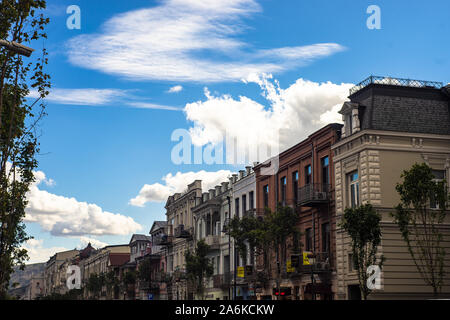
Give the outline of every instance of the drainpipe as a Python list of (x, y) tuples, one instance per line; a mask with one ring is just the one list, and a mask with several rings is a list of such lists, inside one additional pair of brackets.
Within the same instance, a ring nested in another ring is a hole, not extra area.
[[(229, 230), (227, 231), (228, 235), (229, 262), (229, 272), (231, 272), (231, 239), (230, 235)], [(228, 229), (230, 224), (231, 218), (231, 200), (230, 196), (227, 196), (228, 204), (228, 218), (229, 220), (228, 225)], [(231, 283), (231, 277), (228, 277), (228, 283), (229, 299), (232, 300)]]
[[(315, 255), (316, 236), (315, 225), (315, 212), (313, 208), (312, 213), (312, 222), (313, 242), (313, 255)], [(312, 154), (311, 161), (311, 182), (313, 186), (314, 184), (314, 174), (315, 170), (314, 161), (314, 145), (312, 141), (311, 146), (312, 149), (311, 154)], [(312, 287), (311, 288), (312, 300), (316, 300), (314, 287), (315, 283), (314, 277), (313, 266), (311, 266), (311, 283)]]
[[(278, 294), (277, 296), (277, 300), (281, 299), (280, 298), (280, 266), (280, 256), (279, 252), (280, 250), (279, 246), (276, 251), (276, 256), (277, 274), (276, 285)], [(279, 176), (278, 175), (278, 170), (275, 175), (275, 210), (277, 210), (278, 204), (278, 191), (279, 193), (278, 187), (279, 189), (278, 180)]]

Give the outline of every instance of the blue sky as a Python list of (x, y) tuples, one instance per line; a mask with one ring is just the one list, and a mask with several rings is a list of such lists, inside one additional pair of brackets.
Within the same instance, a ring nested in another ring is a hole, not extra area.
[[(176, 165), (171, 159), (171, 150), (177, 144), (171, 140), (172, 132), (179, 128), (191, 130), (193, 142), (200, 146), (217, 143), (217, 133), (225, 129), (238, 139), (244, 137), (257, 144), (261, 138), (251, 134), (263, 128), (269, 132), (281, 132), (280, 148), (291, 145), (328, 122), (340, 120), (336, 112), (346, 97), (349, 87), (371, 74), (378, 75), (449, 82), (449, 21), (450, 3), (446, 1), (335, 1), (261, 0), (199, 1), (193, 0), (135, 1), (48, 1), (47, 12), (51, 19), (47, 41), (32, 44), (37, 49), (45, 45), (50, 52), (48, 70), (52, 77), (53, 89), (47, 100), (47, 116), (41, 123), (41, 151), (38, 157), (39, 167), (46, 179), (33, 187), (26, 229), (36, 239), (28, 244), (33, 262), (46, 260), (54, 251), (82, 245), (91, 240), (98, 244), (128, 243), (132, 232), (147, 234), (154, 220), (165, 220), (164, 197), (170, 192), (179, 191), (191, 178), (202, 178), (210, 185), (217, 184), (231, 172), (242, 169), (242, 165)], [(81, 10), (81, 30), (69, 30), (66, 26), (68, 5), (78, 5)], [(381, 11), (381, 29), (369, 30), (366, 25), (368, 5), (378, 5)]]

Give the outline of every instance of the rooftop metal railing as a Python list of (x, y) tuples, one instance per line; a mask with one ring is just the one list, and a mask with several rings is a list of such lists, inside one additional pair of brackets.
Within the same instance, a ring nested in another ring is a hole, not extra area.
[(409, 87), (422, 88), (434, 88), (439, 89), (444, 86), (442, 82), (431, 81), (419, 80), (400, 78), (387, 77), (375, 76), (370, 76), (353, 87), (349, 90), (349, 94), (352, 95), (355, 93), (371, 84), (376, 84), (389, 85)]

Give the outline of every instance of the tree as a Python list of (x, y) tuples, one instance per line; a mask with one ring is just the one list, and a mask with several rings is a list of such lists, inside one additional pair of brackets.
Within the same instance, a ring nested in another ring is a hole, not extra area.
[(298, 219), (298, 215), (291, 207), (283, 206), (279, 204), (274, 212), (266, 208), (264, 217), (260, 218), (252, 216), (235, 217), (230, 221), (229, 230), (230, 236), (234, 238), (237, 249), (242, 258), (245, 259), (247, 251), (247, 242), (251, 250), (257, 250), (258, 253), (264, 255), (264, 268), (270, 272), (269, 255), (274, 251), (277, 256), (277, 279), (278, 287), (281, 280), (281, 270), (285, 270), (286, 266), (288, 238), (292, 240), (294, 250), (299, 250), (300, 242), (298, 241), (300, 234), (297, 228)]
[(150, 259), (144, 259), (139, 265), (137, 274), (137, 278), (140, 280), (141, 286), (143, 282), (148, 284), (145, 286), (147, 290), (146, 294), (147, 293), (149, 293), (152, 278), (151, 275), (152, 272), (151, 261)]
[[(444, 267), (445, 249), (442, 245), (443, 237), (442, 230), (438, 227), (444, 220), (446, 207), (449, 195), (446, 189), (446, 181), (436, 181), (431, 168), (426, 163), (422, 164), (414, 164), (410, 170), (406, 170), (402, 172), (403, 183), (396, 184), (396, 190), (400, 195), (401, 203), (396, 206), (393, 214), (394, 220), (398, 225), (402, 236), (407, 245), (410, 254), (421, 276), (427, 284), (432, 287), (434, 296), (437, 296), (440, 292), (442, 287), (444, 272)], [(436, 208), (430, 209), (430, 201), (435, 204)]]
[[(37, 167), (35, 153), (39, 151), (36, 131), (38, 122), (44, 114), (44, 105), (38, 102), (47, 95), (50, 86), (49, 77), (44, 71), (44, 67), (47, 63), (47, 51), (43, 49), (42, 54), (31, 59), (25, 58), (7, 46), (1, 45), (0, 50), (0, 299), (4, 298), (8, 287), (9, 279), (15, 265), (19, 265), (23, 269), (28, 258), (27, 251), (22, 248), (22, 244), (31, 238), (26, 234), (23, 220), (27, 203), (26, 196), (30, 186), (35, 180), (33, 169)], [(2, 0), (0, 4), (0, 40), (5, 40), (23, 44), (28, 44), (47, 37), (44, 29), (49, 20), (41, 12), (46, 6), (46, 2), (42, 0)], [(30, 92), (30, 88), (34, 89), (39, 98), (33, 102), (25, 98)]]
[[(105, 283), (108, 293), (108, 295), (111, 295), (112, 297), (116, 297), (118, 294), (119, 286), (119, 282), (113, 270), (112, 270), (105, 274)], [(111, 294), (111, 290), (113, 290), (112, 294)]]
[(372, 206), (371, 204), (366, 204), (358, 207), (345, 209), (343, 217), (340, 226), (349, 234), (351, 241), (353, 264), (358, 276), (359, 284), (363, 300), (366, 300), (368, 296), (372, 291), (367, 285), (367, 280), (369, 279), (368, 268), (373, 265), (378, 265), (381, 269), (385, 259), (383, 255), (377, 257), (378, 246), (381, 244), (381, 229), (380, 225), (381, 217)]
[(94, 273), (89, 276), (87, 286), (88, 291), (92, 293), (95, 296), (93, 297), (98, 299), (98, 298), (103, 286), (104, 286), (105, 282), (105, 278), (104, 274), (98, 274)]
[(209, 258), (207, 258), (207, 254), (209, 250), (209, 246), (203, 240), (199, 240), (196, 245), (195, 252), (193, 253), (189, 250), (185, 252), (186, 270), (186, 275), (187, 279), (191, 282), (197, 295), (198, 295), (204, 300), (205, 281), (209, 279), (213, 274), (213, 265)]
[(124, 285), (125, 290), (130, 298), (134, 298), (134, 286), (136, 282), (136, 272), (131, 270), (124, 274), (122, 281), (123, 287)]

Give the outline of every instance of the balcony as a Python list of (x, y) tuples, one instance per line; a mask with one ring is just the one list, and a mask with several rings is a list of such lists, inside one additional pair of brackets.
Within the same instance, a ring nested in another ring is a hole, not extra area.
[(326, 252), (317, 252), (313, 254), (311, 252), (309, 259), (309, 265), (303, 265), (303, 253), (301, 254), (299, 259), (300, 265), (295, 268), (297, 273), (326, 273), (331, 272), (332, 268), (332, 257), (330, 253)]
[(190, 229), (185, 228), (183, 224), (181, 224), (176, 227), (174, 231), (175, 237), (176, 238), (191, 238), (192, 235), (191, 234)]
[(312, 207), (328, 203), (330, 200), (330, 184), (320, 184), (316, 183), (314, 184), (309, 184), (303, 187), (299, 188), (298, 193), (298, 205), (308, 207)]
[(243, 215), (249, 217), (255, 217), (256, 215), (256, 210), (254, 207), (253, 209), (249, 209), (245, 211)]
[(171, 276), (170, 274), (165, 272), (160, 271), (156, 273), (154, 279), (155, 282), (170, 282), (171, 280)]
[(218, 274), (213, 276), (213, 287), (216, 288), (221, 288), (219, 289), (225, 290), (229, 288), (232, 284), (232, 277), (233, 273), (232, 272), (228, 272), (224, 274)]
[(142, 290), (146, 290), (156, 292), (154, 291), (159, 291), (159, 282), (155, 281), (139, 281), (139, 289)]
[(205, 242), (209, 247), (210, 245), (210, 250), (212, 250), (219, 249), (220, 243), (220, 239), (218, 235), (209, 235), (204, 238)]
[(161, 235), (153, 237), (154, 245), (159, 246), (167, 246), (172, 245), (173, 237), (168, 235)]

